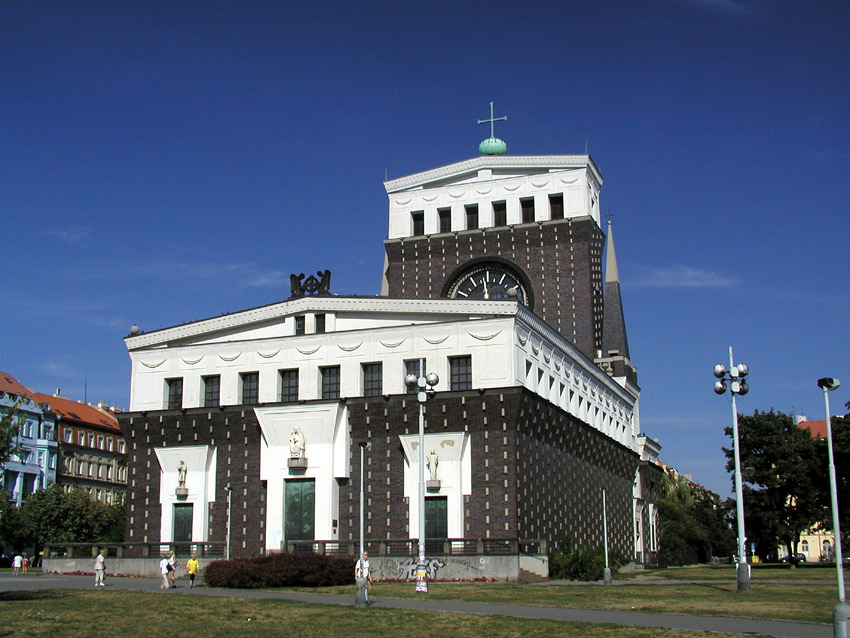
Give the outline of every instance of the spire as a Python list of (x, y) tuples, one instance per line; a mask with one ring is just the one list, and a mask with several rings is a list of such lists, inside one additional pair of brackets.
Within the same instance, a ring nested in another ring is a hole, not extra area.
[(626, 359), (630, 358), (620, 289), (620, 285), (612, 229), (612, 222), (609, 218), (606, 245), (606, 268), (603, 323), (602, 357), (609, 357), (612, 351), (616, 351), (618, 355)]
[(490, 137), (481, 142), (479, 146), (479, 151), (481, 155), (502, 155), (506, 153), (507, 146), (505, 142), (495, 137), (494, 132), (494, 123), (497, 121), (507, 121), (507, 115), (499, 118), (494, 117), (494, 102), (490, 102), (490, 119), (478, 120), (478, 124), (486, 123), (490, 123)]

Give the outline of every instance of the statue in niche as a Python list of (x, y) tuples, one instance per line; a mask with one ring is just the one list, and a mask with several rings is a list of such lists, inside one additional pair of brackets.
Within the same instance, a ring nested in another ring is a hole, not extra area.
[(289, 442), (290, 448), (290, 458), (305, 458), (305, 449), (306, 445), (305, 440), (298, 426), (294, 426), (291, 433)]
[(178, 467), (177, 471), (178, 475), (178, 488), (186, 488), (187, 468), (185, 461), (181, 460)]
[(434, 481), (438, 480), (437, 477), (437, 467), (439, 463), (439, 458), (435, 451), (432, 449), (428, 455), (426, 462), (428, 468), (430, 473), (430, 480)]

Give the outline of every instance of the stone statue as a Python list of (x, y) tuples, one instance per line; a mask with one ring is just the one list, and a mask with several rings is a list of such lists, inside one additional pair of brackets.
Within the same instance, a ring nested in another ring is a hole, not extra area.
[(432, 449), (428, 455), (426, 462), (428, 468), (430, 473), (430, 480), (434, 481), (437, 480), (437, 467), (439, 463), (439, 458), (435, 451)]
[(305, 446), (306, 448), (305, 440), (298, 426), (294, 426), (291, 433), (289, 442), (290, 448), (290, 458), (304, 458), (305, 454)]
[(178, 488), (186, 488), (187, 467), (183, 460), (180, 460), (178, 468)]

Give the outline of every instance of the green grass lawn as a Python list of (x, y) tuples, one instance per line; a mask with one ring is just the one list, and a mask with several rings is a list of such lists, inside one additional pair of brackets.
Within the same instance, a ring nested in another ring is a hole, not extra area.
[[(488, 583), (430, 583), (428, 594), (417, 594), (412, 583), (376, 583), (371, 591), (374, 598), (405, 598), (422, 597), (434, 599), (604, 609), (629, 610), (657, 613), (667, 612), (700, 615), (721, 615), (831, 623), (833, 606), (837, 601), (837, 586), (830, 584), (760, 583), (754, 580), (749, 594), (737, 594), (733, 572), (731, 582), (705, 582), (697, 584), (633, 584), (604, 587), (600, 585), (523, 585)], [(351, 587), (331, 587), (315, 589), (297, 589), (293, 590), (347, 595), (352, 593)]]
[(568, 636), (572, 638), (707, 638), (724, 635), (698, 632), (635, 628), (591, 624), (373, 608), (359, 609), (284, 601), (175, 595), (124, 591), (85, 591), (53, 590), (32, 592), (0, 592), (0, 638), (127, 638), (168, 636), (172, 638), (266, 638), (280, 635), (304, 638), (330, 638), (334, 636), (367, 636), (375, 638), (450, 636), (454, 638)]
[[(616, 574), (614, 579), (631, 581), (648, 579), (675, 580), (729, 580), (734, 581), (736, 577), (734, 565), (700, 565), (699, 566), (673, 567), (665, 569), (641, 570)], [(756, 582), (760, 580), (793, 581), (815, 581), (827, 583), (837, 583), (837, 577), (835, 565), (808, 564), (792, 568), (791, 566), (777, 563), (752, 565), (752, 581)]]

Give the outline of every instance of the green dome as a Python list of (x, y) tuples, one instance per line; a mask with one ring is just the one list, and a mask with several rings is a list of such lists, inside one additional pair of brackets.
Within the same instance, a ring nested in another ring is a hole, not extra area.
[(501, 155), (506, 153), (507, 147), (505, 142), (499, 139), (491, 137), (481, 142), (479, 146), (479, 151), (481, 155)]

